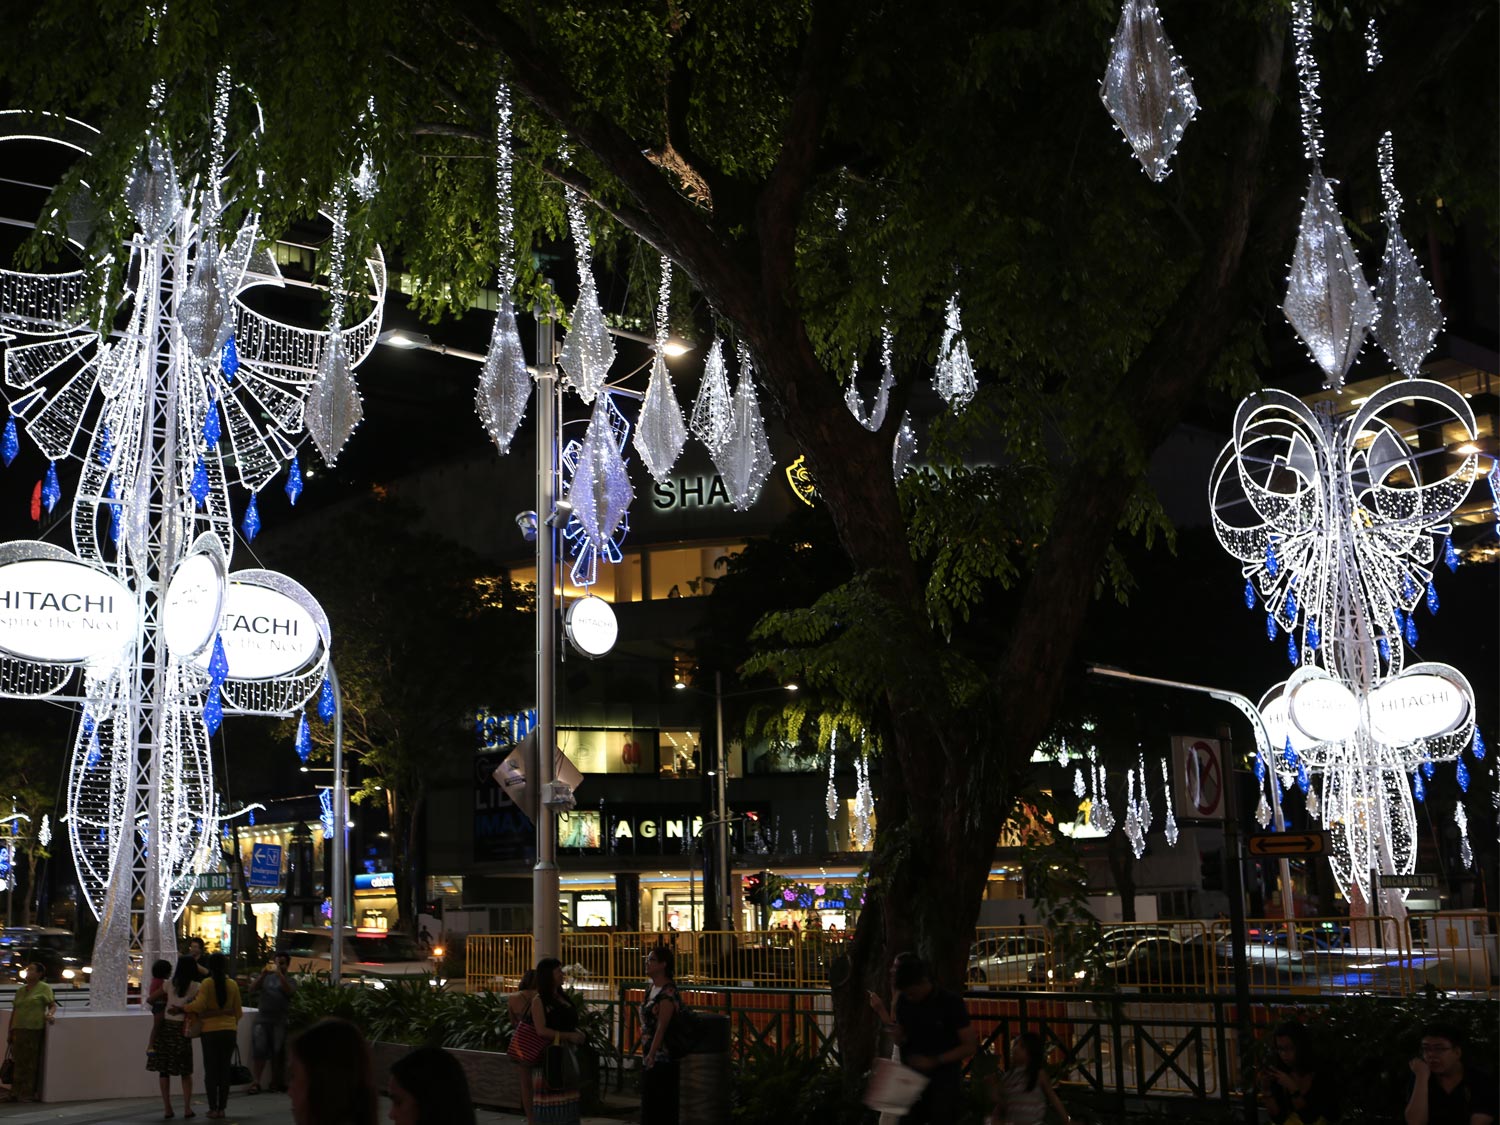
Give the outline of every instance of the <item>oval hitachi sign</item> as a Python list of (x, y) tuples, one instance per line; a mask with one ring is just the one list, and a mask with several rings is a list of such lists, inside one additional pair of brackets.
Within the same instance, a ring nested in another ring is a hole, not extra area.
[(135, 596), (123, 582), (55, 546), (38, 542), (10, 542), (0, 560), (0, 650), (38, 663), (82, 664), (113, 656), (132, 643), (136, 634), (137, 608)]

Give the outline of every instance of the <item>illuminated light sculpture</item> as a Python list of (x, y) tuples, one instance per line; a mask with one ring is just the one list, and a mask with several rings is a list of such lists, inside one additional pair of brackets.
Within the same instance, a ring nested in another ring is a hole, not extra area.
[(622, 560), (621, 544), (628, 529), (628, 508), (634, 497), (623, 457), (631, 428), (608, 390), (603, 390), (594, 397), (592, 414), (583, 441), (570, 440), (559, 457), (563, 486), (572, 511), (562, 532), (574, 559), (569, 572), (576, 586), (590, 586), (596, 581), (599, 562), (615, 564)]
[(558, 361), (570, 384), (584, 403), (593, 403), (598, 392), (603, 386), (615, 357), (614, 346), (600, 306), (590, 259), (588, 230), (581, 203), (576, 193), (569, 188), (566, 194), (566, 209), (574, 242), (579, 278), (579, 294)]
[[(295, 441), (305, 430), (305, 404), (329, 353), (330, 333), (275, 321), (247, 307), (241, 295), (254, 286), (283, 283), (260, 250), (256, 220), (251, 216), (225, 246), (218, 237), (228, 77), (221, 74), (206, 189), (185, 196), (169, 151), (149, 138), (125, 192), (137, 225), (126, 263), (89, 262), (88, 271), (124, 270), (125, 328), (106, 339), (91, 324), (117, 320), (112, 311), (88, 308), (86, 270), (41, 275), (0, 270), (0, 325), (5, 331), (4, 377), (12, 414), (51, 462), (75, 456), (81, 464), (71, 519), (73, 551), (46, 542), (0, 544), (6, 587), (31, 589), (78, 608), (76, 628), (45, 626), (14, 613), (0, 627), (0, 696), (78, 702), (84, 707), (69, 769), (66, 822), (83, 896), (99, 920), (90, 1003), (104, 1009), (124, 1008), (129, 957), (174, 957), (174, 926), (201, 872), (215, 866), (222, 815), (213, 787), (209, 733), (223, 715), (289, 715), (316, 693), (328, 661), (328, 621), (308, 591), (284, 576), (261, 570), (229, 572), (233, 543), (230, 484), (258, 492), (290, 459), (299, 491)], [(368, 261), (372, 312), (341, 333), (350, 368), (368, 355), (379, 331), (386, 268), (377, 257)], [(78, 122), (61, 122), (57, 135), (39, 137), (23, 113), (0, 113), (0, 140), (46, 141), (87, 155), (98, 133)], [(279, 622), (276, 646), (249, 623), (258, 618)]]
[(716, 336), (709, 349), (701, 382), (689, 424), (691, 432), (709, 450), (711, 457), (716, 457), (733, 435), (734, 426), (732, 398), (728, 383), (727, 368), (723, 353), (723, 340)]
[(1158, 183), (1169, 174), (1171, 159), (1198, 107), (1191, 81), (1166, 36), (1158, 10), (1147, 0), (1125, 0), (1111, 46), (1106, 72), (1100, 86), (1100, 98), (1148, 176)]
[(773, 458), (755, 390), (753, 365), (748, 348), (741, 344), (738, 349), (739, 375), (732, 403), (730, 436), (713, 459), (723, 478), (733, 509), (740, 511), (748, 509), (756, 501), (773, 466)]
[(945, 312), (945, 331), (940, 342), (934, 376), (934, 387), (955, 412), (962, 411), (977, 391), (977, 381), (967, 344), (962, 333), (961, 312), (956, 291), (949, 299)]
[(687, 428), (665, 364), (671, 279), (671, 261), (664, 255), (661, 259), (661, 277), (657, 310), (654, 354), (646, 392), (638, 416), (634, 440), (634, 446), (648, 472), (657, 483), (665, 482), (687, 439)]
[[(1405, 891), (1370, 887), (1370, 872), (1409, 875), (1416, 865), (1412, 771), (1457, 759), (1473, 737), (1473, 691), (1459, 671), (1434, 662), (1405, 666), (1405, 639), (1432, 577), (1438, 546), (1451, 530), (1449, 519), (1470, 491), (1478, 460), (1470, 453), (1442, 478), (1424, 483), (1417, 458), (1391, 417), (1410, 401), (1448, 414), (1444, 426), (1457, 425), (1471, 442), (1477, 430), (1471, 408), (1462, 395), (1442, 383), (1408, 379), (1384, 386), (1347, 418), (1337, 420), (1278, 390), (1268, 390), (1244, 399), (1236, 413), (1232, 438), (1214, 466), (1208, 495), (1220, 544), (1237, 559), (1276, 628), (1286, 632), (1299, 656), (1299, 671), (1267, 695), (1261, 709), (1273, 748), (1288, 746), (1309, 775), (1322, 781), (1320, 796), (1309, 805), (1329, 831), (1334, 876), (1355, 912), (1403, 913)], [(1257, 760), (1257, 778), (1273, 795), (1298, 774), (1284, 762), (1267, 769)]]

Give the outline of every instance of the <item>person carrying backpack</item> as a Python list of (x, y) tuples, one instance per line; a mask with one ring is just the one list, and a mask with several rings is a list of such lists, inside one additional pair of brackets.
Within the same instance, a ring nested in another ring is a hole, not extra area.
[(641, 1007), (642, 1039), (645, 1050), (642, 1078), (642, 1125), (679, 1125), (679, 1060), (690, 1048), (690, 1019), (682, 1005), (673, 978), (674, 953), (667, 945), (657, 945), (647, 956), (646, 969), (650, 982), (645, 1001)]

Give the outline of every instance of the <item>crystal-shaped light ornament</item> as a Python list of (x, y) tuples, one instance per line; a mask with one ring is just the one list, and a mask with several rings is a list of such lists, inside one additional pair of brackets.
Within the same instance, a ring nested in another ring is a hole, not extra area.
[(126, 183), (126, 201), (141, 231), (149, 242), (160, 242), (175, 224), (183, 209), (180, 187), (172, 160), (158, 139), (152, 138), (147, 144)]
[(232, 382), (239, 369), (240, 365), (235, 337), (231, 334), (224, 344), (220, 357), (220, 369), (226, 381)]
[(1167, 762), (1164, 758), (1160, 761), (1163, 785), (1165, 810), (1164, 834), (1169, 846), (1175, 846), (1179, 837), (1179, 832), (1173, 808), (1170, 780)]
[(1388, 638), (1383, 634), (1380, 634), (1377, 638), (1377, 646), (1381, 659), (1387, 663), (1390, 663), (1391, 655)]
[(1288, 735), (1283, 750), (1283, 760), (1289, 768), (1295, 769), (1299, 763), (1300, 759)]
[(865, 413), (856, 383), (860, 366), (856, 360), (846, 381), (845, 402), (852, 416), (868, 431), (875, 432), (883, 425), (888, 409), (890, 392), (894, 384), (894, 371), (890, 364), (884, 365), (880, 384), (877, 389), (868, 414)]
[(613, 343), (604, 321), (593, 279), (591, 273), (583, 279), (582, 286), (559, 357), (559, 363), (569, 383), (585, 403), (592, 403), (604, 383), (615, 356)]
[(1484, 761), (1487, 751), (1487, 747), (1477, 724), (1474, 728), (1472, 742), (1472, 752), (1476, 761)]
[(1428, 611), (1433, 614), (1437, 614), (1439, 607), (1439, 598), (1434, 583), (1430, 580), (1426, 583), (1425, 600)]
[(1267, 769), (1264, 757), (1258, 750), (1253, 761), (1253, 771), (1258, 783), (1263, 785), (1266, 779)]
[(581, 524), (593, 545), (603, 544), (611, 538), (624, 519), (634, 495), (608, 411), (609, 396), (607, 392), (595, 396), (592, 415), (578, 457), (577, 466), (568, 493), (574, 516)]
[(1265, 567), (1268, 574), (1272, 577), (1276, 577), (1279, 571), (1279, 562), (1273, 539), (1268, 537), (1265, 549)]
[(1270, 823), (1272, 819), (1272, 812), (1266, 796), (1262, 791), (1256, 808), (1255, 817), (1257, 824), (1264, 830)]
[(1276, 641), (1278, 633), (1278, 627), (1274, 614), (1267, 613), (1266, 618), (1266, 633), (1268, 641)]
[(910, 412), (905, 412), (893, 442), (892, 462), (893, 476), (897, 483), (904, 477), (918, 450), (917, 436), (911, 423)]
[(1305, 632), (1305, 638), (1308, 648), (1314, 651), (1318, 650), (1321, 644), (1321, 634), (1317, 622), (1315, 618), (1309, 617)]
[(829, 772), (825, 800), (825, 810), (829, 820), (836, 819), (838, 803), (835, 781), (836, 756), (830, 747), (829, 764)]
[(1456, 770), (1456, 778), (1461, 791), (1466, 793), (1469, 787), (1470, 779), (1468, 768), (1462, 756), (1457, 759)]
[(1455, 813), (1455, 821), (1460, 831), (1460, 861), (1465, 870), (1473, 869), (1474, 861), (1466, 811), (1464, 804), (1460, 801), (1456, 804)]
[(1421, 766), (1421, 770), (1423, 774), (1427, 779), (1431, 779), (1434, 775), (1435, 771), (1435, 763), (1429, 758), (1422, 761)]
[(1166, 36), (1159, 13), (1150, 0), (1125, 0), (1114, 36), (1099, 96), (1148, 176), (1159, 183), (1170, 172), (1170, 160), (1198, 107), (1191, 81)]
[(177, 308), (178, 321), (185, 340), (192, 354), (202, 361), (221, 360), (223, 348), (232, 334), (234, 326), (233, 307), (233, 282), (226, 274), (218, 247), (213, 244), (214, 232), (209, 228), (204, 231), (199, 247), (198, 257), (186, 290)]
[(258, 513), (257, 494), (252, 493), (241, 523), (241, 531), (248, 543), (253, 541), (261, 527), (261, 521)]
[(107, 468), (113, 459), (115, 448), (113, 434), (108, 423), (101, 423), (97, 445), (97, 459), (99, 464)]
[(299, 757), (304, 763), (311, 759), (312, 745), (310, 730), (305, 713), (300, 713), (294, 746)]
[(363, 417), (363, 407), (342, 331), (333, 331), (327, 339), (319, 364), (318, 373), (309, 391), (304, 410), (305, 429), (329, 466), (334, 465), (344, 445)]
[(1295, 580), (1289, 584), (1284, 601), (1284, 612), (1285, 618), (1289, 625), (1294, 624), (1298, 615), (1298, 605), (1295, 592)]
[(202, 710), (202, 717), (209, 736), (215, 735), (222, 724), (224, 714), (221, 694), (217, 686), (211, 685), (207, 692)]
[(1426, 789), (1422, 770), (1418, 769), (1413, 771), (1413, 780), (1412, 789), (1413, 797), (1419, 802), (1425, 801)]
[(216, 449), (222, 435), (222, 431), (217, 400), (211, 398), (202, 429), (202, 438), (209, 449)]
[(221, 633), (215, 637), (208, 668), (211, 682), (215, 687), (222, 686), (228, 678), (230, 671), (226, 653), (223, 643)]
[(1256, 606), (1257, 600), (1255, 590), (1252, 582), (1247, 579), (1243, 594), (1245, 607), (1250, 610), (1254, 610)]
[(57, 474), (55, 461), (50, 461), (41, 489), (41, 499), (46, 511), (50, 514), (53, 510), (61, 497), (61, 489)]
[(484, 427), (502, 456), (507, 453), (528, 406), (532, 388), (532, 379), (528, 370), (514, 314), (508, 300), (503, 300), (497, 310), (489, 345), (483, 363), (475, 396), (476, 410)]
[(1316, 787), (1310, 784), (1306, 792), (1305, 807), (1309, 817), (1315, 819), (1320, 816), (1321, 808), (1320, 801)]
[(1451, 534), (1445, 536), (1443, 550), (1444, 561), (1451, 572), (1455, 572), (1462, 563), (1462, 557), (1453, 546)]
[(1373, 331), (1377, 341), (1396, 367), (1408, 378), (1417, 378), (1422, 361), (1430, 351), (1443, 322), (1440, 306), (1400, 228), (1401, 198), (1395, 186), (1393, 139), (1388, 131), (1378, 143), (1378, 165), (1385, 205), (1384, 220), (1388, 229), (1388, 238), (1375, 288), (1378, 318)]
[(86, 767), (91, 769), (97, 767), (102, 760), (102, 751), (97, 732), (91, 732), (89, 736), (88, 749), (86, 760)]
[(732, 435), (734, 425), (732, 400), (721, 338), (716, 336), (709, 348), (703, 374), (689, 424), (690, 431), (715, 457)]
[(958, 302), (958, 294), (954, 293), (950, 298), (945, 313), (945, 330), (940, 343), (934, 375), (934, 387), (954, 411), (961, 411), (977, 392), (977, 381), (967, 344), (962, 334), (961, 311)]
[(1075, 767), (1074, 780), (1074, 790), (1075, 796), (1081, 799), (1085, 797), (1086, 793), (1086, 788), (1081, 768)]
[(319, 717), (326, 725), (332, 723), (337, 710), (337, 703), (332, 685), (329, 678), (325, 676), (320, 687), (317, 705), (317, 713)]
[(19, 438), (14, 416), (8, 416), (0, 440), (0, 458), (7, 468), (12, 464), (19, 452)]
[(203, 506), (211, 490), (211, 486), (204, 458), (199, 456), (196, 461), (191, 477), (188, 490), (198, 508)]
[(666, 480), (686, 441), (687, 429), (662, 354), (658, 352), (653, 361), (646, 391), (634, 435), (634, 446), (648, 472), (659, 483)]
[(1415, 614), (1409, 614), (1405, 616), (1404, 627), (1404, 639), (1407, 646), (1415, 650), (1418, 643), (1418, 632), (1415, 623)]
[(1300, 661), (1300, 653), (1295, 639), (1295, 635), (1289, 633), (1287, 641), (1287, 655), (1289, 662), (1295, 665)]
[[(1298, 761), (1296, 778), (1298, 787), (1304, 794), (1308, 794), (1311, 786), (1311, 781), (1308, 769), (1304, 762)], [(1313, 810), (1309, 810), (1310, 816)]]
[(1377, 308), (1336, 205), (1330, 184), (1315, 164), (1303, 208), (1283, 311), (1327, 378), (1327, 385), (1339, 390), (1368, 333), (1377, 320)]
[(754, 386), (753, 366), (747, 349), (742, 346), (739, 350), (740, 373), (733, 401), (733, 425), (731, 436), (715, 459), (733, 507), (740, 511), (746, 510), (756, 502), (773, 466), (771, 451)]
[(300, 468), (300, 457), (294, 457), (288, 467), (287, 478), (284, 490), (290, 502), (294, 507), (303, 490), (303, 480)]

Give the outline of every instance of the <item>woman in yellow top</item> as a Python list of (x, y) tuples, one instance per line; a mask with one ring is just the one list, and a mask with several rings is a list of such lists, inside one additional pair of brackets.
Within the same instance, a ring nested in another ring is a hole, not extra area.
[(224, 1119), (229, 1089), (230, 1067), (236, 1044), (238, 1022), (243, 1012), (238, 984), (227, 975), (228, 960), (223, 953), (214, 953), (208, 959), (209, 977), (203, 980), (197, 996), (186, 1006), (186, 1010), (202, 1019), (201, 1035), (206, 1091), (209, 1109), (207, 1117), (211, 1119)]
[(9, 1026), (8, 1041), (14, 1068), (11, 1090), (4, 1100), (12, 1102), (20, 1100), (39, 1101), (40, 1070), (45, 1027), (53, 1023), (57, 1005), (52, 991), (45, 981), (45, 966), (34, 962), (22, 972), (22, 984), (13, 998), (13, 1010)]

